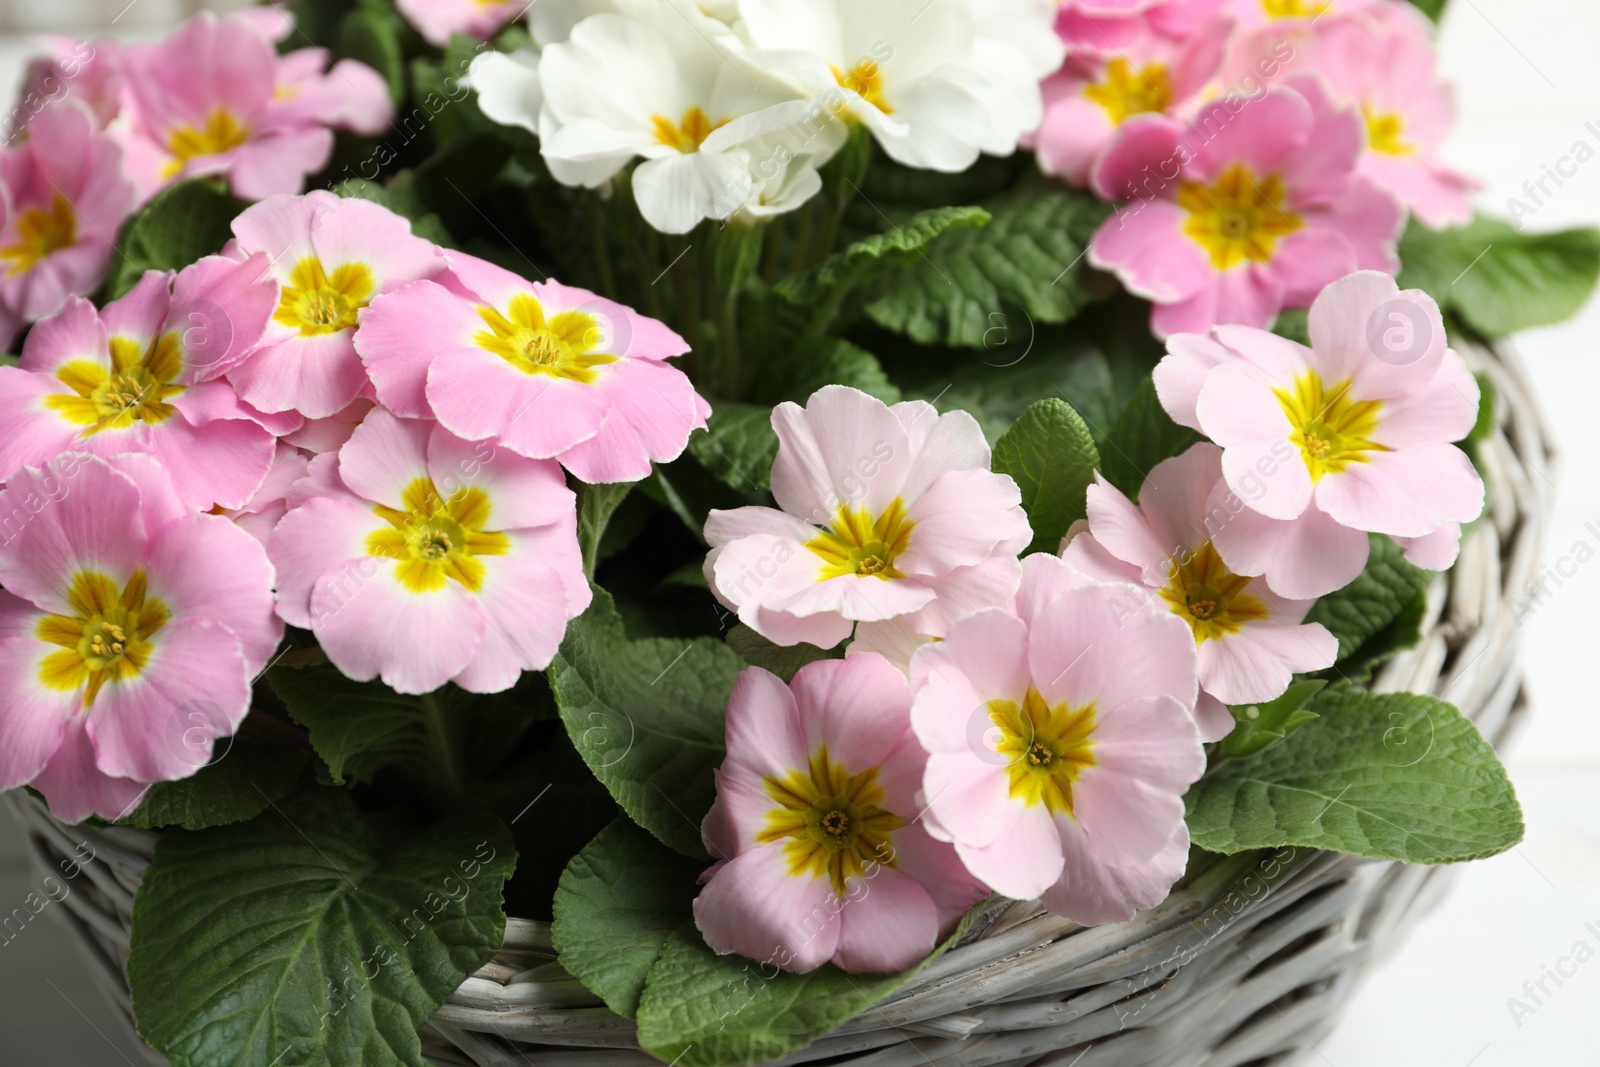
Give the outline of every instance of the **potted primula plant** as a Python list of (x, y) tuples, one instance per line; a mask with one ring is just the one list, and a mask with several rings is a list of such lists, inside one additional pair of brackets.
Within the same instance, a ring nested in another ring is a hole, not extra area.
[(171, 1064), (1078, 1063), (1262, 1062), (1323, 1032), (1366, 937), (1390, 939), (1429, 867), (1496, 854), (1522, 839), (1521, 812), (1494, 749), (1519, 690), (1504, 593), (1528, 576), (1543, 497), (1528, 476), (1544, 445), (1503, 336), (1572, 314), (1600, 274), (1600, 233), (1530, 234), (1472, 211), (1473, 180), (1443, 162), (1452, 98), (1435, 72), (1430, 4), (1256, 0), (538, 0), (305, 0), (190, 20), (158, 43), (57, 42), (30, 66), (0, 165), (0, 340), (18, 354), (0, 368), (0, 771), (70, 914), (148, 1045)]

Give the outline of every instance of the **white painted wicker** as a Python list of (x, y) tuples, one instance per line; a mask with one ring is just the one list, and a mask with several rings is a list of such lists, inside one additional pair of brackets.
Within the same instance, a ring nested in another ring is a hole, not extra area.
[[(1400, 943), (1411, 917), (1425, 910), (1448, 881), (1448, 869), (1373, 862), (1327, 853), (1287, 850), (1233, 857), (1196, 872), (1167, 901), (1124, 924), (1085, 928), (1044, 913), (1035, 904), (1006, 902), (989, 910), (966, 940), (922, 972), (912, 985), (781, 1064), (823, 1063), (870, 1067), (1025, 1065), (1076, 1067), (1237, 1067), (1288, 1063), (1329, 1032), (1362, 971)], [(1511, 353), (1466, 346), (1462, 355), (1492, 379), (1497, 393), (1497, 430), (1481, 451), (1491, 487), (1489, 513), (1468, 533), (1457, 566), (1431, 584), (1422, 644), (1386, 665), (1373, 688), (1433, 693), (1461, 707), (1493, 741), (1503, 739), (1523, 706), (1516, 623), (1506, 605), (1536, 573), (1553, 492), (1550, 449), (1536, 405)], [(425, 1054), (435, 1064), (474, 1067), (622, 1067), (660, 1063), (636, 1048), (633, 1023), (614, 1014), (559, 967), (544, 923), (511, 919), (502, 953), (462, 985), (423, 1031)], [(52, 871), (87, 838), (98, 858), (83, 868), (91, 884), (67, 897), (64, 909), (102, 985), (127, 1016), (125, 970), (131, 904), (156, 838), (143, 831), (62, 826), (23, 794), (12, 795), (13, 808), (26, 825), (40, 871)]]

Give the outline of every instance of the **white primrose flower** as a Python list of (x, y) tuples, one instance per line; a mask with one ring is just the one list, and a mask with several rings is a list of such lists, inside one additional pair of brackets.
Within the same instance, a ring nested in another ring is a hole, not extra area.
[(1023, 134), (1037, 126), (1043, 114), (1037, 79), (1060, 63), (1060, 48), (1053, 31), (1053, 5), (1047, 0), (1003, 0), (1000, 16), (985, 2), (980, 17), (977, 0), (881, 0), (868, 4), (853, 0), (739, 0), (739, 33), (815, 97), (839, 102), (826, 110), (864, 124), (892, 159), (913, 167), (957, 173), (971, 166), (982, 152), (1010, 154)]
[(822, 129), (830, 124), (791, 82), (768, 73), (725, 25), (686, 0), (616, 0), (604, 3), (543, 0), (529, 15), (541, 52), (479, 58), (470, 72), (485, 114), (496, 121), (526, 127), (541, 136), (541, 150), (555, 177), (566, 184), (599, 187), (636, 159), (642, 159), (632, 177), (635, 199), (645, 220), (662, 232), (685, 233), (703, 218), (723, 219), (743, 210), (756, 217), (793, 209), (820, 186), (814, 171), (842, 144), (842, 137)]

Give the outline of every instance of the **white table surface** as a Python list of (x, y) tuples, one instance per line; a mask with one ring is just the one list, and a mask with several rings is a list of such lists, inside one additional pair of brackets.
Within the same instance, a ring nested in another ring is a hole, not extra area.
[[(1451, 892), (1358, 992), (1342, 1025), (1303, 1061), (1325, 1067), (1591, 1067), (1600, 1063), (1600, 703), (1594, 692), (1600, 677), (1600, 567), (1592, 559), (1527, 617), (1525, 654), (1534, 714), (1507, 757), (1529, 824), (1525, 844), (1500, 857), (1461, 868)], [(1442, 31), (1443, 66), (1458, 85), (1462, 119), (1448, 156), (1487, 182), (1480, 204), (1506, 215), (1508, 199), (1583, 141), (1600, 151), (1600, 5), (1591, 0), (1454, 0)], [(120, 1067), (131, 1062), (61, 928), (39, 923), (0, 952), (0, 1062), (9, 1067)], [(1583, 544), (1600, 556), (1600, 413), (1600, 301), (1571, 323), (1525, 335), (1519, 343), (1563, 452), (1556, 516), (1546, 557), (1554, 562)], [(1589, 161), (1527, 223), (1533, 230), (1600, 222), (1600, 157)], [(29, 883), (15, 827), (0, 819), (0, 912), (26, 896)], [(0, 85), (13, 85), (24, 45), (0, 37)], [(1559, 966), (1570, 974), (1558, 986), (1545, 969)], [(1510, 997), (1536, 1008), (1514, 1018)], [(1523, 988), (1533, 982), (1537, 1005)]]

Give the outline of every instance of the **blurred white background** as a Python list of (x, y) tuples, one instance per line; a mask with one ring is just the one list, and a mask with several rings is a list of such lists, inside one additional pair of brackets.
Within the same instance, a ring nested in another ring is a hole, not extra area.
[[(1518, 340), (1564, 455), (1560, 470), (1547, 472), (1560, 491), (1546, 558), (1594, 556), (1525, 618), (1525, 654), (1534, 715), (1507, 755), (1527, 817), (1528, 839), (1511, 853), (1457, 870), (1453, 890), (1357, 995), (1342, 1026), (1304, 1060), (1325, 1067), (1592, 1067), (1600, 1062), (1600, 699), (1600, 474), (1589, 439), (1600, 433), (1600, 302), (1592, 302), (1577, 320)], [(1583, 143), (1600, 153), (1600, 5), (1591, 0), (1453, 0), (1442, 29), (1443, 65), (1458, 87), (1461, 121), (1449, 157), (1485, 181), (1481, 207), (1506, 216), (1509, 196), (1531, 203), (1522, 187)], [(36, 924), (0, 950), (0, 1062), (9, 1067), (116, 1067), (137, 1062), (92, 989), (62, 928)], [(183, 0), (0, 0), (0, 85), (8, 95), (29, 47), (22, 34), (42, 31), (147, 36), (199, 5)], [(1529, 230), (1600, 223), (1600, 158), (1591, 158), (1527, 220)], [(0, 820), (0, 901), (23, 900), (30, 884), (16, 828)], [(1510, 997), (1534, 1005), (1523, 986), (1544, 979), (1546, 993), (1532, 1014), (1512, 1015)], [(1559, 985), (1545, 975), (1559, 965), (1568, 972)]]

